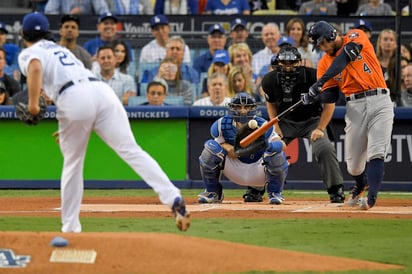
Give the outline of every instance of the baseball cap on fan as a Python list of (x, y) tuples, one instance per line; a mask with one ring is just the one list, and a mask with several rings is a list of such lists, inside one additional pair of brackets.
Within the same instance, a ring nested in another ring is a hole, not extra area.
[(359, 19), (355, 24), (355, 29), (362, 29), (367, 31), (372, 32), (372, 26), (370, 22), (364, 19)]
[(233, 31), (239, 26), (243, 28), (244, 29), (246, 29), (247, 24), (246, 20), (245, 20), (241, 18), (238, 18), (234, 19), (231, 23), (231, 31)]
[(219, 24), (213, 24), (213, 25), (209, 27), (208, 32), (210, 35), (214, 33), (214, 32), (218, 32), (222, 34), (225, 34), (226, 32), (223, 26)]
[(229, 56), (228, 51), (224, 50), (216, 50), (214, 55), (213, 58), (212, 62), (213, 64), (217, 63), (221, 63), (225, 65), (227, 65), (228, 64), (230, 60)]
[(101, 14), (99, 18), (98, 19), (98, 23), (100, 23), (104, 21), (105, 20), (110, 18), (110, 19), (114, 20), (115, 23), (118, 23), (118, 18), (113, 14), (109, 12), (104, 12), (106, 13)]
[(22, 30), (25, 31), (49, 32), (49, 22), (46, 16), (40, 13), (35, 12), (33, 13), (26, 14), (23, 18), (22, 25)]
[(169, 25), (169, 22), (167, 17), (163, 15), (154, 15), (150, 20), (150, 25), (152, 29), (157, 26), (160, 25)]
[(291, 37), (287, 36), (281, 36), (278, 41), (277, 44), (278, 47), (280, 47), (284, 45), (288, 45), (295, 46), (295, 42)]

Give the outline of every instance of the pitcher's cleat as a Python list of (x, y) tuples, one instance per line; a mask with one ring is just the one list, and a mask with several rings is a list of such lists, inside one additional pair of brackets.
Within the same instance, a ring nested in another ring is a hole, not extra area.
[(190, 214), (186, 207), (184, 200), (180, 197), (177, 197), (174, 202), (173, 206), (172, 207), (172, 212), (173, 212), (175, 216), (176, 224), (179, 230), (184, 231), (186, 231), (190, 226)]

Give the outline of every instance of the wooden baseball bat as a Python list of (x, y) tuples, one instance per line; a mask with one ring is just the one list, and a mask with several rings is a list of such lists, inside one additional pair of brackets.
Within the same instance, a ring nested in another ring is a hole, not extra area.
[(303, 104), (303, 100), (299, 100), (298, 102), (291, 106), (287, 109), (272, 119), (263, 124), (263, 125), (244, 138), (240, 141), (240, 146), (242, 147), (246, 147), (248, 146), (262, 135), (271, 127), (277, 123), (281, 118), (289, 113), (299, 106)]

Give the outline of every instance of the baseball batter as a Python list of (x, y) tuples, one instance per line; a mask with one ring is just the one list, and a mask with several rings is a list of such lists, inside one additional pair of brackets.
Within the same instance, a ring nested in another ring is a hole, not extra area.
[(250, 186), (264, 190), (267, 183), (268, 198), (270, 204), (282, 204), (284, 200), (282, 193), (283, 188), (288, 169), (288, 163), (283, 148), (283, 144), (278, 136), (272, 127), (259, 139), (245, 148), (241, 149), (238, 143), (252, 130), (266, 122), (263, 118), (256, 116), (257, 108), (257, 104), (255, 99), (247, 93), (244, 92), (236, 94), (229, 104), (230, 115), (226, 115), (220, 118), (211, 125), (210, 132), (213, 138), (205, 142), (203, 150), (199, 158), (200, 167), (202, 178), (206, 188), (205, 192), (199, 194), (198, 203), (218, 203), (222, 202), (224, 198), (223, 189), (220, 179), (222, 173), (235, 184), (246, 186)]
[(171, 208), (175, 215), (177, 227), (183, 231), (187, 230), (190, 224), (190, 215), (186, 208), (179, 189), (173, 185), (156, 161), (137, 144), (131, 130), (126, 112), (113, 90), (106, 84), (96, 79), (92, 73), (67, 49), (53, 42), (47, 40), (49, 33), (49, 23), (47, 18), (39, 13), (31, 13), (24, 16), (22, 24), (22, 37), (26, 46), (19, 56), (19, 64), (21, 71), (27, 78), (27, 85), (29, 96), (28, 111), (35, 116), (39, 111), (39, 100), (40, 92), (43, 88), (47, 95), (56, 105), (57, 111), (59, 142), (64, 161), (61, 182), (61, 210), (62, 232), (81, 232), (82, 228), (79, 217), (84, 184), (83, 170), (86, 148), (90, 135), (93, 130), (137, 173), (150, 185), (159, 196), (160, 201)]
[[(355, 206), (360, 199), (360, 209), (367, 210), (375, 205), (384, 175), (384, 160), (390, 146), (394, 114), (393, 107), (380, 65), (378, 61), (372, 44), (364, 32), (358, 29), (352, 29), (343, 36), (339, 35), (336, 29), (326, 21), (320, 21), (311, 26), (308, 34), (314, 45), (326, 53), (319, 62), (317, 71), (318, 81), (310, 87), (308, 93), (301, 96), (305, 104), (311, 103), (321, 91), (332, 91), (337, 92), (339, 88), (345, 95), (347, 102), (345, 120), (346, 124), (345, 131), (345, 148), (347, 169), (356, 181), (348, 203)], [(366, 188), (368, 184), (368, 198), (358, 198)]]

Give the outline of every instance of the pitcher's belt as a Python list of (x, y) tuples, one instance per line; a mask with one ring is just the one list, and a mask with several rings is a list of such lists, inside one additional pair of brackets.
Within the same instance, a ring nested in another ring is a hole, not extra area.
[(346, 101), (351, 101), (363, 98), (368, 96), (372, 96), (380, 94), (385, 94), (389, 92), (390, 91), (386, 88), (376, 88), (378, 89), (374, 89), (358, 93), (352, 94), (346, 97)]
[(76, 81), (77, 82), (73, 81), (70, 81), (63, 85), (59, 91), (59, 95), (66, 89), (74, 85), (74, 84), (84, 82), (85, 80), (92, 81), (100, 81), (99, 79), (92, 77), (88, 77), (88, 78)]

